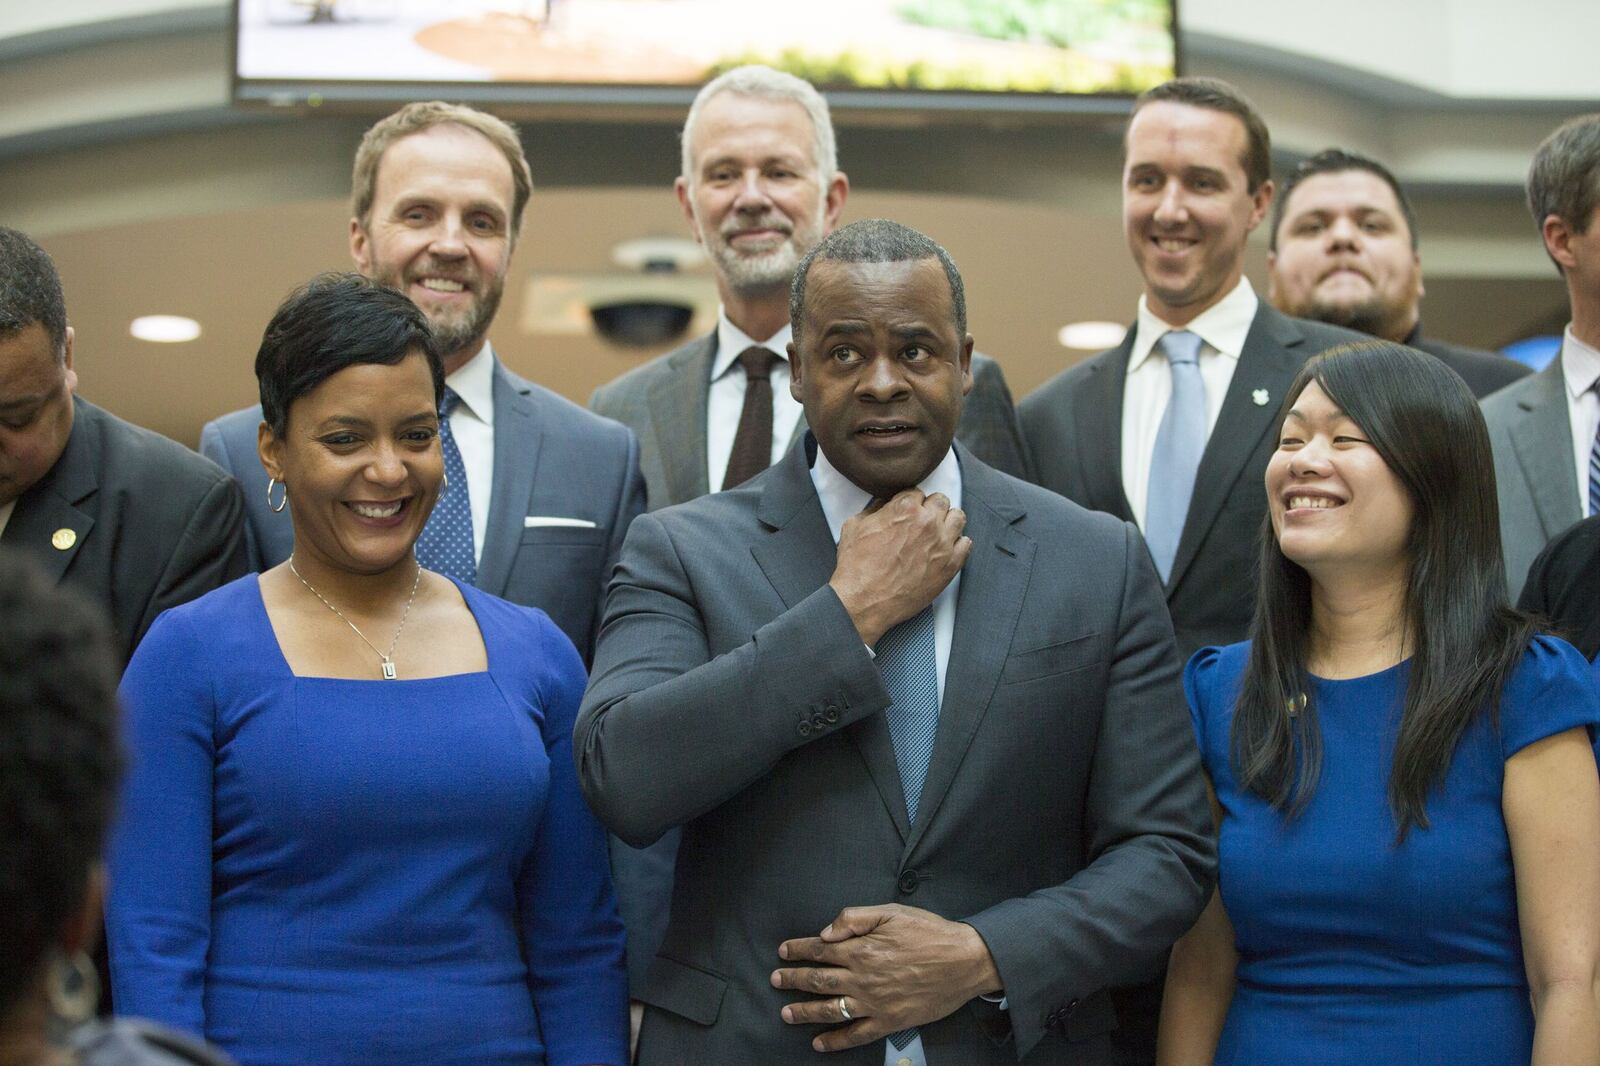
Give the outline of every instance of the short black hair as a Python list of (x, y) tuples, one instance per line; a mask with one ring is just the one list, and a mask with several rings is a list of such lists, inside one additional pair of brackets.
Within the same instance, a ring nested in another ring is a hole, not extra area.
[(1542, 240), (1544, 220), (1552, 215), (1560, 218), (1576, 234), (1586, 234), (1600, 201), (1600, 112), (1576, 117), (1562, 124), (1540, 144), (1531, 163), (1526, 180), (1527, 203)]
[(45, 957), (60, 940), (66, 924), (83, 905), (90, 869), (99, 859), (122, 767), (116, 712), (117, 667), (109, 627), (101, 611), (75, 591), (54, 586), (27, 556), (0, 550), (0, 842), (0, 1017), (35, 987)]
[(964, 338), (968, 329), (964, 285), (960, 273), (949, 254), (941, 245), (918, 231), (887, 219), (874, 218), (857, 221), (834, 231), (807, 254), (797, 266), (791, 285), (790, 306), (791, 322), (795, 343), (799, 343), (808, 274), (813, 263), (819, 260), (859, 263), (896, 263), (938, 259), (949, 282), (954, 321), (959, 335)]
[(58, 358), (64, 358), (67, 322), (63, 290), (58, 272), (50, 256), (26, 234), (12, 228), (0, 227), (0, 337), (9, 336), (37, 322), (43, 327)]
[(421, 352), (427, 360), (437, 401), (443, 395), (444, 375), (438, 346), (425, 315), (402, 293), (355, 273), (323, 273), (291, 293), (280, 305), (265, 330), (255, 363), (264, 419), (278, 437), (285, 432), (289, 409), (294, 401), (339, 371), (361, 364), (396, 365), (412, 353)]
[(1274, 201), (1270, 228), (1268, 233), (1269, 249), (1275, 251), (1278, 243), (1278, 231), (1293, 191), (1302, 182), (1316, 175), (1341, 173), (1354, 170), (1366, 171), (1382, 179), (1393, 192), (1407, 227), (1413, 252), (1419, 248), (1419, 232), (1413, 207), (1394, 175), (1382, 164), (1368, 157), (1335, 147), (1330, 147), (1302, 161), (1287, 178)]
[[(1240, 164), (1246, 175), (1248, 191), (1253, 195), (1271, 176), (1271, 142), (1268, 127), (1256, 107), (1238, 88), (1218, 78), (1192, 76), (1173, 79), (1147, 90), (1135, 99), (1128, 125), (1147, 103), (1171, 102), (1232, 115), (1240, 120), (1247, 134), (1247, 142)], [(1123, 140), (1126, 149), (1126, 129)]]

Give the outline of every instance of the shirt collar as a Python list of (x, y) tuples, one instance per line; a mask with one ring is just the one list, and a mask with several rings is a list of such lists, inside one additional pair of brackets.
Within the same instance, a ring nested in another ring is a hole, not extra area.
[(1576, 337), (1569, 322), (1565, 330), (1561, 352), (1562, 368), (1566, 386), (1571, 397), (1575, 400), (1585, 392), (1594, 387), (1600, 376), (1600, 351), (1584, 343)]
[(711, 370), (710, 380), (717, 381), (726, 373), (745, 349), (757, 345), (768, 348), (787, 363), (787, 347), (792, 339), (792, 325), (787, 323), (774, 335), (764, 340), (753, 339), (728, 319), (725, 308), (719, 307), (717, 334), (717, 348)]
[[(839, 540), (843, 524), (849, 518), (865, 509), (872, 499), (869, 493), (857, 486), (831, 464), (822, 449), (817, 447), (815, 462), (811, 469), (811, 477), (835, 543)], [(952, 446), (934, 470), (916, 486), (926, 494), (943, 493), (955, 509), (962, 506), (962, 478), (959, 464)]]
[(16, 502), (16, 498), (0, 507), (0, 533), (3, 533), (15, 508)]
[(1235, 360), (1240, 357), (1244, 343), (1259, 306), (1259, 302), (1247, 277), (1241, 276), (1238, 285), (1223, 298), (1200, 314), (1185, 326), (1179, 327), (1165, 322), (1149, 310), (1145, 296), (1139, 298), (1136, 332), (1126, 371), (1131, 375), (1148, 358), (1160, 337), (1169, 331), (1183, 329), (1197, 334), (1210, 349)]
[(446, 378), (446, 385), (456, 392), (465, 408), (483, 423), (492, 425), (494, 421), (493, 378), (495, 355), (489, 342), (486, 339), (479, 351), (464, 364)]

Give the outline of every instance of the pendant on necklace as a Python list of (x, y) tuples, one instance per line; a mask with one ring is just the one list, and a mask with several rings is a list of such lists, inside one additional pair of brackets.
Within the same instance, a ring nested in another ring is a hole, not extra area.
[(382, 663), (382, 670), (384, 679), (391, 680), (397, 679), (397, 673), (395, 665), (391, 660), (385, 657)]

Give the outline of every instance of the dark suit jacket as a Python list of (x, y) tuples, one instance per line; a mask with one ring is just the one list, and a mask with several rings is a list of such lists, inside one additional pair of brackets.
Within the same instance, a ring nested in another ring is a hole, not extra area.
[(1532, 373), (1531, 368), (1510, 358), (1491, 352), (1451, 344), (1421, 335), (1419, 324), (1405, 340), (1405, 344), (1434, 355), (1463, 378), (1475, 396), (1481, 399)]
[[(1272, 432), (1282, 400), (1299, 369), (1309, 357), (1338, 344), (1371, 339), (1353, 331), (1283, 315), (1261, 300), (1217, 421), (1203, 453), (1190, 506), (1165, 593), (1182, 654), (1186, 657), (1202, 646), (1232, 643), (1246, 638), (1253, 612), (1260, 542), (1266, 512), (1265, 467), (1276, 445)], [(1122, 486), (1121, 425), (1127, 364), (1136, 329), (1130, 328), (1122, 344), (1061, 372), (1022, 401), (1018, 411), (1039, 484), (1085, 506), (1131, 521), (1133, 513)]]
[[(644, 485), (638, 469), (638, 444), (631, 432), (509, 372), (496, 360), (493, 379), (495, 456), (488, 524), (478, 568), (478, 588), (513, 602), (543, 609), (572, 640), (587, 664), (591, 656), (600, 598), (629, 523), (644, 507)], [(252, 567), (265, 570), (282, 562), (293, 548), (293, 532), (288, 510), (276, 514), (266, 506), (266, 475), (255, 446), (263, 411), (259, 405), (214, 419), (202, 429), (201, 451), (238, 477), (245, 488)], [(592, 522), (594, 527), (524, 526), (526, 516), (573, 518)]]
[(19, 497), (0, 544), (31, 553), (51, 577), (81, 590), (108, 610), (123, 666), (155, 618), (165, 609), (191, 600), (247, 572), (240, 487), (214, 464), (162, 436), (126, 422), (80, 398), (74, 398), (74, 424), (64, 452), (44, 478)]
[[(595, 391), (590, 400), (591, 409), (632, 428), (641, 443), (641, 465), (648, 490), (648, 511), (688, 501), (710, 493), (706, 437), (707, 399), (717, 340), (715, 332), (647, 362)], [(1016, 477), (1028, 477), (1026, 454), (1012, 398), (997, 361), (976, 353), (971, 366), (975, 385), (965, 400), (956, 438), (984, 462)], [(790, 444), (802, 436), (806, 428), (803, 416)]]
[[(1135, 529), (990, 469), (957, 445), (972, 552), (963, 572), (939, 725), (916, 826), (909, 826), (885, 714), (890, 697), (842, 605), (827, 584), (837, 553), (808, 471), (807, 437), (780, 463), (742, 487), (640, 517), (630, 532), (610, 590), (594, 670), (575, 733), (581, 780), (592, 809), (627, 842), (645, 845), (673, 826), (684, 826), (670, 926), (645, 986), (641, 1064), (815, 1064), (809, 1030), (784, 1025), (778, 1011), (795, 997), (768, 984), (781, 940), (815, 934), (845, 906), (903, 902), (972, 924), (989, 946), (1006, 988), (1013, 1039), (998, 1044), (983, 1028), (976, 1002), (920, 1029), (931, 1061), (976, 1066), (1107, 1062), (1112, 1013), (1102, 987), (1144, 970), (1199, 914), (1214, 872), (1210, 820), (1178, 676), (1178, 659), (1153, 568)], [(843, 1064), (882, 1064), (882, 1043), (828, 1057)]]
[(1586, 518), (1552, 540), (1534, 561), (1518, 605), (1549, 620), (1557, 634), (1568, 640), (1592, 661), (1600, 654), (1600, 515)]
[(1493, 450), (1503, 550), (1509, 595), (1519, 597), (1534, 559), (1552, 539), (1582, 519), (1562, 358), (1558, 356), (1545, 370), (1521, 380), (1483, 400), (1482, 407)]

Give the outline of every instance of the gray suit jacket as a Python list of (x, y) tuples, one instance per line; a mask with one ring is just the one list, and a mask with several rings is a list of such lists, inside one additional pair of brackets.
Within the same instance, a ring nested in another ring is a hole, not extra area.
[(74, 423), (64, 452), (47, 474), (16, 501), (16, 506), (0, 540), (0, 547), (28, 552), (50, 578), (75, 587), (105, 609), (115, 635), (120, 667), (125, 665), (145, 632), (163, 610), (196, 598), (247, 572), (240, 487), (215, 465), (165, 437), (126, 422), (80, 398), (74, 398)]
[(1582, 518), (1561, 357), (1556, 358), (1544, 371), (1516, 382), (1481, 402), (1493, 449), (1503, 549), (1509, 592), (1514, 601), (1520, 595), (1533, 561), (1549, 541)]
[[(1305, 360), (1337, 344), (1372, 340), (1354, 331), (1282, 315), (1262, 300), (1252, 323), (1217, 421), (1203, 453), (1191, 502), (1165, 593), (1183, 656), (1203, 646), (1233, 643), (1245, 638), (1252, 618), (1261, 535), (1266, 517), (1265, 467), (1276, 445), (1272, 432), (1282, 400)], [(1130, 328), (1122, 344), (1065, 370), (1023, 400), (1018, 410), (1038, 483), (1086, 507), (1131, 521), (1133, 513), (1122, 486), (1121, 425), (1126, 369), (1136, 329)]]
[[(496, 360), (493, 379), (495, 455), (488, 524), (478, 568), (478, 588), (513, 602), (543, 609), (575, 644), (586, 663), (591, 659), (600, 598), (630, 521), (644, 508), (644, 486), (638, 467), (638, 443), (631, 432), (511, 373)], [(283, 562), (293, 548), (293, 532), (288, 510), (276, 514), (266, 506), (266, 476), (255, 446), (263, 411), (259, 405), (214, 419), (201, 431), (201, 452), (235, 475), (245, 487), (251, 565), (260, 571)], [(592, 521), (593, 528), (523, 525), (525, 516), (566, 517)]]
[[(717, 344), (715, 332), (641, 365), (593, 392), (590, 409), (630, 426), (641, 440), (641, 465), (648, 490), (648, 511), (688, 501), (710, 493), (706, 439), (707, 395)], [(972, 365), (974, 388), (965, 400), (956, 438), (987, 464), (1018, 477), (1028, 477), (1026, 454), (1012, 398), (999, 365), (990, 357), (975, 353)], [(803, 416), (790, 444), (802, 436), (806, 428)]]
[[(972, 552), (963, 572), (939, 726), (916, 825), (909, 825), (884, 710), (890, 701), (877, 669), (828, 581), (837, 553), (808, 471), (809, 434), (777, 465), (742, 487), (640, 517), (629, 534), (607, 601), (605, 626), (574, 737), (582, 783), (592, 808), (624, 840), (645, 845), (675, 825), (685, 827), (668, 932), (641, 995), (648, 1005), (639, 1052), (642, 1064), (815, 1064), (811, 1030), (784, 1025), (778, 1011), (795, 995), (769, 986), (781, 940), (815, 934), (845, 906), (902, 902), (970, 923), (990, 946), (1010, 1002), (1003, 1016), (978, 1001), (920, 1029), (931, 1061), (982, 1066), (1108, 1062), (1112, 1009), (1103, 987), (1144, 971), (1197, 917), (1214, 875), (1210, 820), (1178, 675), (1179, 661), (1153, 568), (1135, 529), (993, 470), (957, 445)], [(841, 1064), (881, 1064), (882, 1043), (830, 1056)]]

